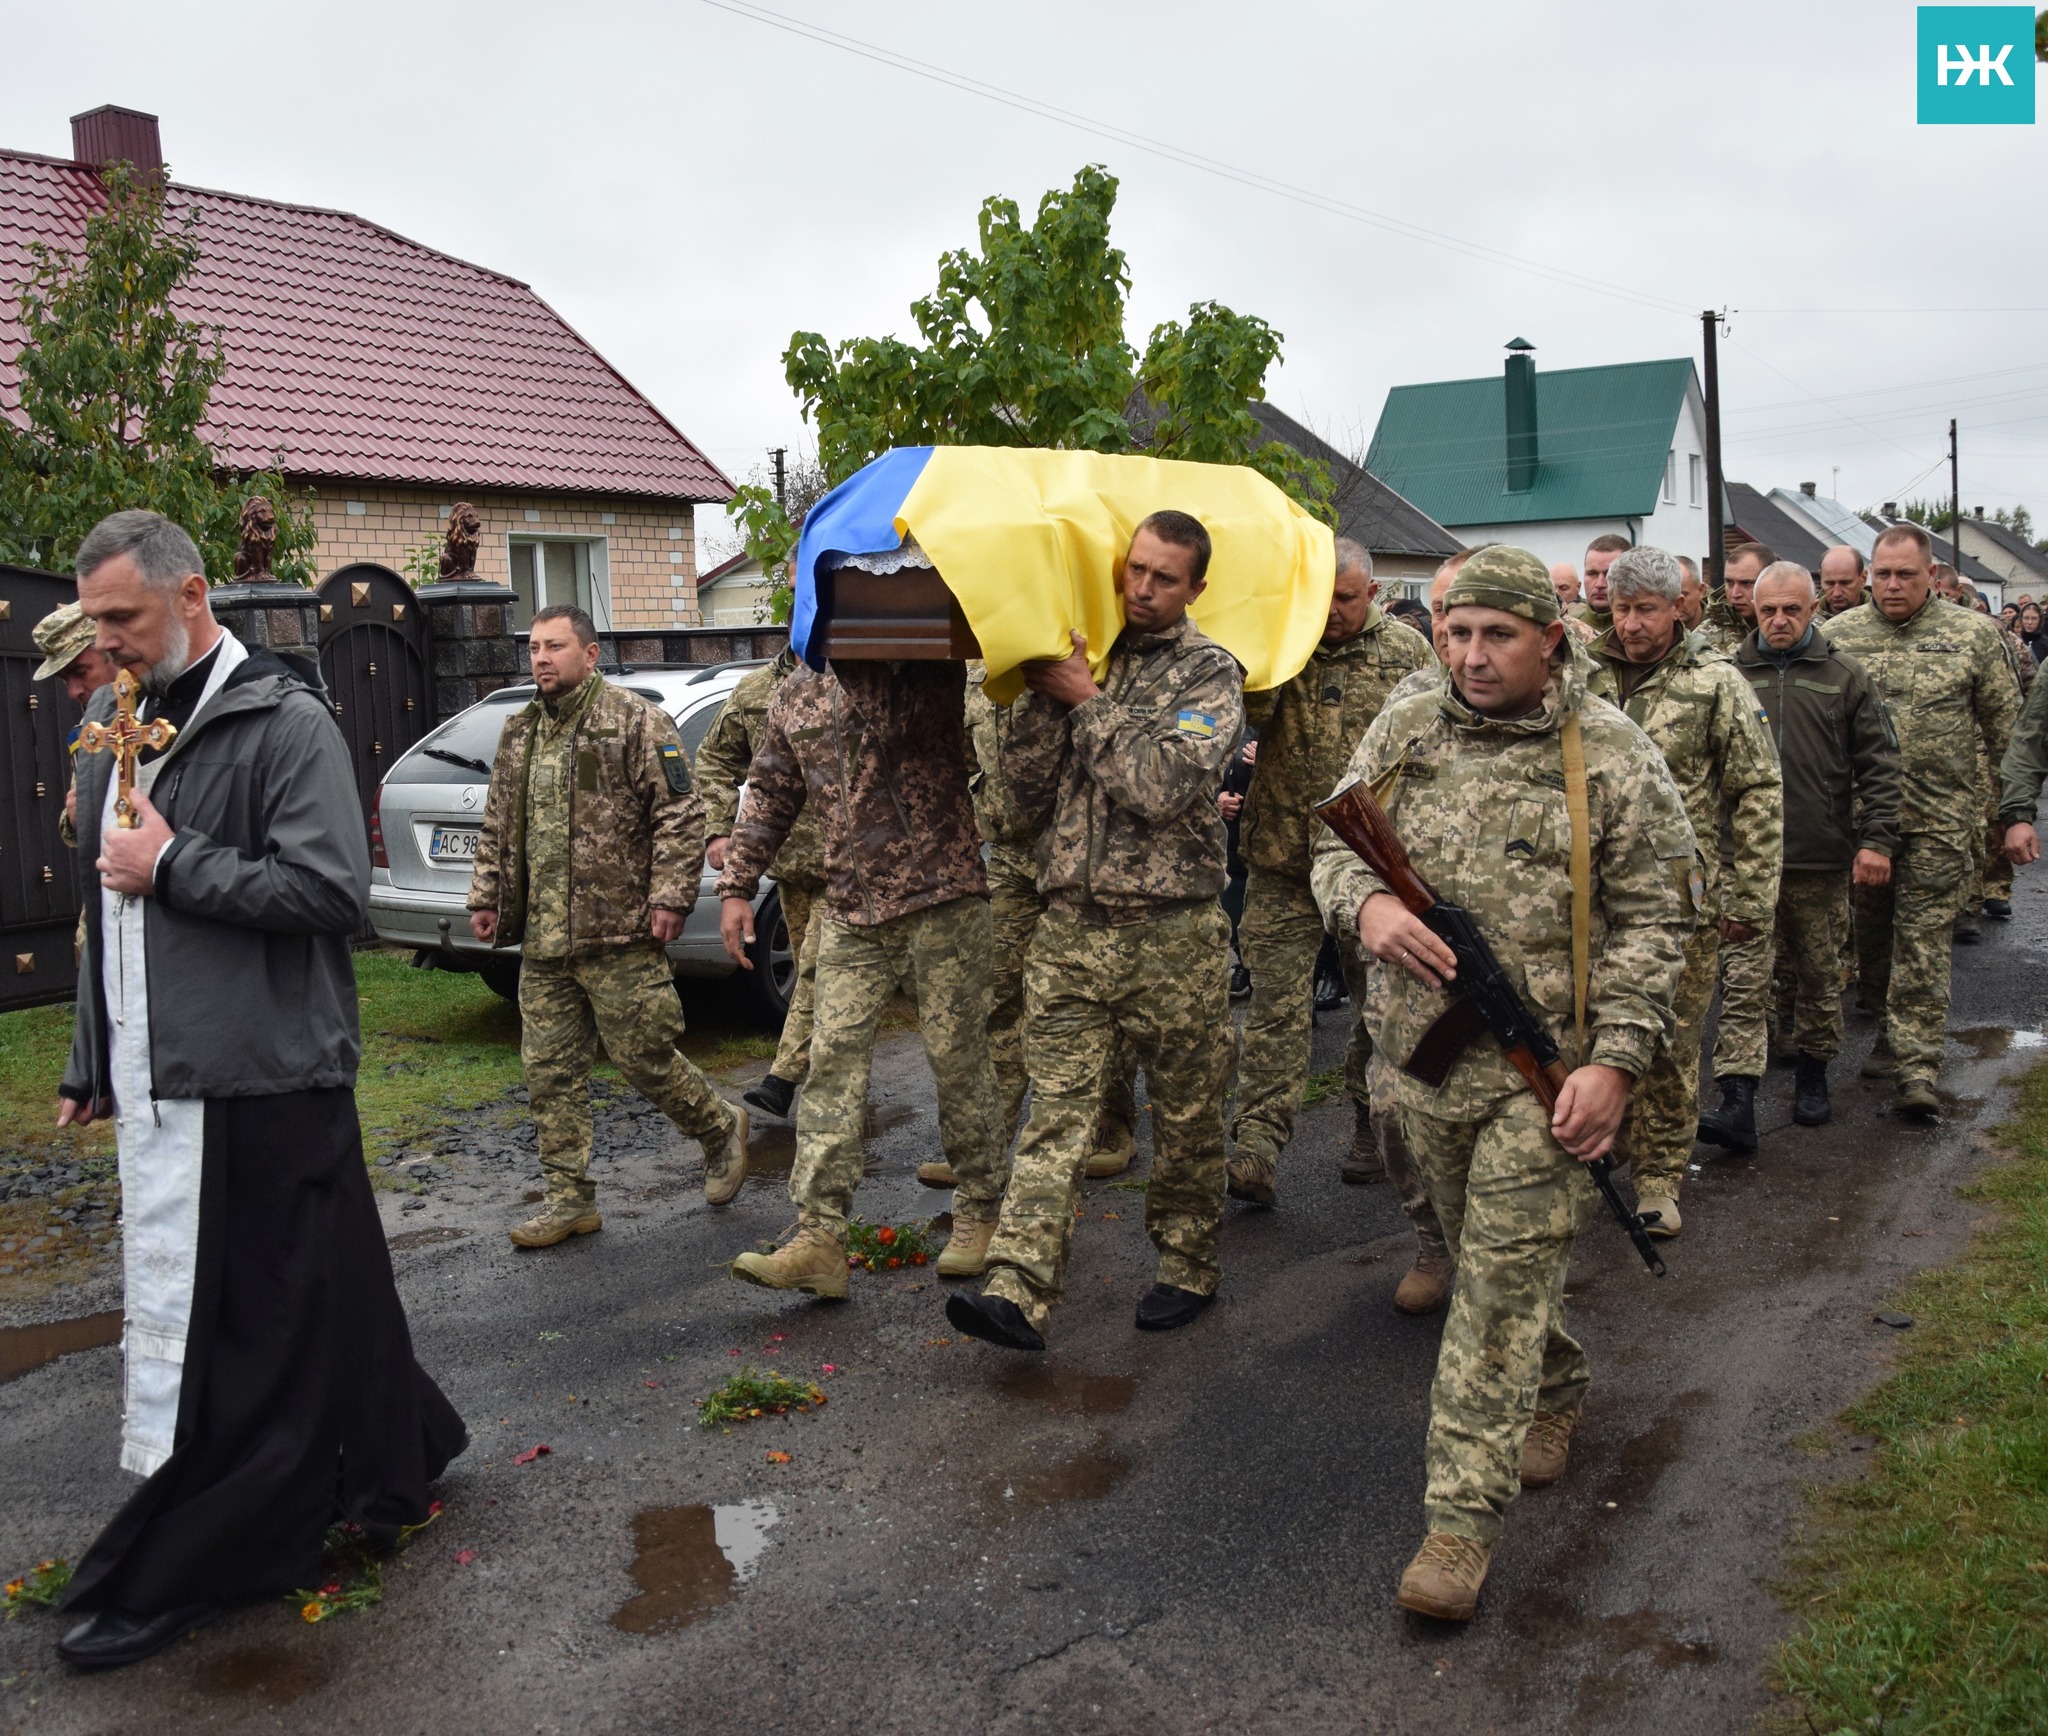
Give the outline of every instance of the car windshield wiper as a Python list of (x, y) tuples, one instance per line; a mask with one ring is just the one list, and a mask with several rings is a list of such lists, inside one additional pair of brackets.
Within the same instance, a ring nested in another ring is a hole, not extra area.
[(477, 759), (437, 747), (429, 746), (421, 750), (424, 755), (489, 777), (492, 770), (491, 766)]

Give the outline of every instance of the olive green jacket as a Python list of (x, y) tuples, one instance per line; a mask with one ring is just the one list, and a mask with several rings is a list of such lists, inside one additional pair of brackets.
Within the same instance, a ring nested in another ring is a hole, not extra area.
[(2037, 680), (2033, 685), (2000, 765), (1999, 820), (2002, 826), (2034, 822), (2042, 783), (2048, 776), (2048, 680)]

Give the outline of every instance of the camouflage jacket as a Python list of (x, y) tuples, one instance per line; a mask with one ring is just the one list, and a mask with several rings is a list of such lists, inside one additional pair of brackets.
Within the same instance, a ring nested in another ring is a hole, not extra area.
[(1764, 710), (1779, 755), (1784, 793), (1784, 866), (1790, 871), (1847, 871), (1859, 849), (1896, 855), (1900, 773), (1898, 745), (1876, 685), (1857, 661), (1833, 646), (1815, 627), (1782, 663), (1750, 634), (1739, 647), (1734, 661)]
[(1722, 917), (1767, 930), (1774, 925), (1783, 855), (1783, 786), (1777, 754), (1764, 714), (1750, 686), (1728, 659), (1703, 647), (1695, 635), (1681, 634), (1671, 652), (1652, 667), (1630, 664), (1611, 634), (1593, 647), (1592, 691), (1622, 708), (1662, 752), (1683, 797), (1692, 828), (1705, 847), (1715, 844), (1728, 830), (1730, 879), (1720, 886), (1723, 866), (1719, 849), (1705, 848), (1707, 886)]
[[(1502, 722), (1471, 711), (1448, 680), (1386, 706), (1353, 755), (1346, 774), (1375, 784), (1418, 871), (1442, 897), (1471, 911), (1508, 975), (1573, 1063), (1571, 831), (1559, 729), (1567, 710), (1579, 713), (1587, 765), (1592, 891), (1587, 1059), (1640, 1076), (1674, 1028), (1672, 1006), (1686, 939), (1701, 919), (1699, 855), (1677, 786), (1653, 744), (1623, 713), (1586, 692), (1581, 659), (1562, 661), (1536, 713)], [(1470, 1044), (1439, 1090), (1399, 1072), (1398, 1100), (1421, 1112), (1454, 1120), (1481, 1119), (1526, 1085), (1489, 1037)], [(1345, 845), (1319, 826), (1313, 853), (1312, 887), (1329, 927), (1354, 929), (1363, 900), (1387, 889)], [(1396, 1060), (1405, 1059), (1450, 1001), (1403, 970), (1383, 969), (1387, 1004), (1376, 1037)]]
[(1038, 835), (1018, 811), (1006, 764), (1013, 708), (998, 708), (985, 696), (985, 665), (972, 661), (968, 666), (966, 722), (975, 765), (970, 774), (970, 786), (977, 823), (982, 839), (991, 845), (1028, 844)]
[(964, 667), (954, 662), (873, 662), (835, 660), (822, 675), (801, 667), (776, 690), (751, 767), (747, 798), (737, 820), (717, 889), (720, 896), (749, 898), (806, 808), (815, 814), (822, 834), (825, 909), (836, 920), (865, 928), (963, 896), (986, 896), (987, 885), (968, 785)]
[(1722, 592), (1710, 592), (1700, 627), (1694, 630), (1695, 635), (1707, 648), (1731, 657), (1751, 628), (1730, 606)]
[(1589, 602), (1582, 602), (1569, 611), (1569, 618), (1593, 628), (1596, 635), (1610, 631), (1612, 626), (1611, 610), (1597, 608)]
[(1997, 767), (2008, 748), (2019, 710), (2019, 687), (2000, 646), (1998, 629), (1976, 613), (1931, 599), (1909, 619), (1896, 625), (1869, 603), (1827, 621), (1822, 630), (1831, 642), (1854, 656), (1874, 678), (1887, 706), (1901, 748), (1903, 789), (1899, 829), (1904, 834), (1938, 834), (1961, 840), (1976, 836), (1982, 824), (1978, 761), (1982, 753)]
[(1039, 831), (1039, 889), (1052, 903), (1101, 915), (1112, 923), (1138, 921), (1166, 906), (1218, 896), (1227, 878), (1224, 826), (1214, 802), (1244, 732), (1242, 671), (1228, 652), (1205, 637), (1186, 616), (1162, 635), (1137, 635), (1126, 628), (1113, 648), (1100, 695), (1070, 709), (1030, 694), (1012, 711), (1008, 763), (1019, 814)]
[(1310, 808), (1336, 788), (1352, 752), (1394, 688), (1408, 673), (1435, 666), (1434, 653), (1421, 635), (1373, 607), (1360, 633), (1337, 645), (1319, 644), (1304, 669), (1278, 689), (1246, 697), (1247, 722), (1259, 730), (1259, 752), (1242, 816), (1240, 852), (1248, 864), (1306, 880), (1315, 821)]
[[(697, 784), (705, 806), (707, 839), (729, 837), (735, 825), (749, 766), (764, 735), (769, 704), (782, 681), (798, 666), (794, 654), (785, 648), (773, 661), (745, 675), (729, 695), (697, 749), (694, 768)], [(823, 884), (823, 851), (815, 816), (807, 812), (799, 816), (770, 868), (775, 878), (812, 890)]]
[(1999, 767), (1999, 821), (2002, 826), (2034, 822), (2042, 783), (2048, 776), (2048, 681), (2036, 681), (2028, 696)]
[[(688, 913), (698, 896), (704, 849), (703, 812), (674, 723), (658, 706), (593, 674), (587, 703), (566, 695), (561, 704), (582, 706), (571, 728), (574, 776), (566, 788), (568, 853), (566, 931), (573, 952), (651, 940), (650, 911), (657, 907)], [(527, 840), (529, 771), (535, 734), (545, 703), (538, 697), (506, 723), (497, 748), (467, 902), (469, 910), (498, 910), (496, 946), (520, 943), (527, 927), (529, 886)]]

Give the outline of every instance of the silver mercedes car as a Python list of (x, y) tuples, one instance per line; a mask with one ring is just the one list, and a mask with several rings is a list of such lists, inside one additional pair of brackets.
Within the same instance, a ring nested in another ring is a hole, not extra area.
[[(465, 901), (493, 762), (503, 725), (536, 694), (530, 683), (503, 688), (434, 729), (401, 758), (382, 783), (372, 825), (371, 926), (386, 944), (412, 948), (419, 966), (476, 972), (500, 995), (517, 998), (518, 949), (485, 947), (470, 932)], [(667, 953), (677, 977), (739, 977), (739, 988), (754, 1010), (773, 1025), (781, 1023), (794, 988), (795, 968), (777, 891), (765, 879), (757, 901), (752, 971), (741, 972), (725, 952), (719, 936), (715, 875), (706, 864), (697, 904)], [(727, 695), (754, 663), (726, 663), (695, 670), (629, 670), (606, 678), (662, 706), (676, 722), (686, 749), (693, 757)]]

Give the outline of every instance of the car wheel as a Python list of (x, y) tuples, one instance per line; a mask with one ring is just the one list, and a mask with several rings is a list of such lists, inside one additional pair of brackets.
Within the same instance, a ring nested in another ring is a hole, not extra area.
[(502, 998), (516, 1003), (519, 993), (520, 967), (518, 958), (493, 960), (479, 964), (476, 973), (493, 992)]
[(779, 1027), (786, 1016), (795, 990), (797, 967), (778, 891), (771, 891), (755, 912), (755, 939), (748, 953), (754, 969), (739, 974), (743, 980), (745, 998), (762, 1018)]

